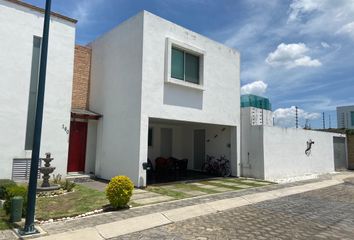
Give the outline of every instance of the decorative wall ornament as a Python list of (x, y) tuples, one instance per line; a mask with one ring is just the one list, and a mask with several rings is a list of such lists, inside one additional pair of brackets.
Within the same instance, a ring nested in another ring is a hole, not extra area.
[(315, 142), (311, 139), (310, 138), (307, 142), (307, 147), (305, 151), (305, 153), (308, 157), (311, 153), (311, 150), (312, 146)]

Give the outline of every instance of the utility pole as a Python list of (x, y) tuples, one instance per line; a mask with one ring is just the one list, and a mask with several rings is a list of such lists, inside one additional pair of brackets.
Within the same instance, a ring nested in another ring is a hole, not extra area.
[(34, 137), (32, 150), (31, 163), (30, 174), (28, 188), (28, 197), (27, 212), (25, 224), (23, 231), (21, 231), (21, 235), (29, 235), (39, 232), (35, 229), (34, 222), (35, 212), (38, 171), (40, 149), (42, 128), (43, 112), (44, 98), (45, 88), (46, 74), (47, 62), (48, 44), (49, 34), (50, 16), (51, 0), (46, 0), (46, 1), (43, 32), (41, 50), (40, 64), (39, 75), (38, 90), (36, 110), (35, 120)]
[(323, 129), (325, 129), (325, 114), (323, 111), (322, 115)]
[(331, 115), (329, 113), (329, 129), (331, 129)]
[(295, 112), (296, 124), (296, 128), (298, 128), (298, 108), (299, 107), (295, 106)]

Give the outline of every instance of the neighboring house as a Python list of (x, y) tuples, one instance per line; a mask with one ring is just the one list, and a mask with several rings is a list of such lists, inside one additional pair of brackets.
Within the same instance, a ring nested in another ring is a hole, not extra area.
[(350, 106), (341, 106), (336, 108), (337, 114), (337, 127), (339, 128), (354, 129), (354, 105)]
[[(271, 181), (282, 182), (310, 178), (321, 174), (333, 172), (347, 167), (346, 134), (324, 132), (300, 129), (275, 127), (270, 124), (265, 124), (260, 121), (255, 121), (254, 114), (250, 114), (250, 111), (261, 113), (263, 111), (264, 116), (272, 114), (264, 114), (270, 110), (270, 104), (268, 99), (255, 96), (250, 97), (242, 97), (242, 107), (241, 111), (242, 115), (241, 148), (241, 176), (260, 178)], [(259, 110), (249, 110), (255, 108)]]
[[(1, 134), (0, 145), (0, 178), (25, 179), (29, 167), (33, 137), (34, 123), (38, 78), (40, 49), (44, 15), (44, 10), (21, 1), (13, 0), (0, 0), (0, 70), (1, 74), (0, 81), (0, 130)], [(44, 157), (44, 152), (51, 152), (54, 159), (53, 164), (56, 168), (56, 173), (66, 173), (68, 150), (68, 131), (70, 124), (70, 117), (75, 37), (76, 20), (58, 14), (52, 13), (49, 41), (47, 73), (42, 135), (41, 156)]]
[(231, 162), (233, 175), (238, 175), (240, 154), (240, 56), (237, 51), (147, 12), (143, 11), (97, 39), (89, 45), (92, 49), (89, 109), (103, 117), (90, 123), (87, 138), (91, 149), (86, 152), (86, 171), (106, 179), (121, 174), (129, 176), (137, 186), (146, 186), (146, 172), (143, 168), (143, 163), (149, 159), (153, 162), (156, 157), (188, 158), (188, 169), (200, 170), (207, 154), (216, 156), (225, 155)]

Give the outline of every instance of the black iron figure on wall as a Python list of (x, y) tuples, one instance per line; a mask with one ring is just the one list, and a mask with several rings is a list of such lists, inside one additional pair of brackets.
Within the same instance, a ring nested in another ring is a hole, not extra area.
[(305, 151), (305, 153), (308, 157), (311, 153), (311, 150), (312, 146), (315, 142), (311, 139), (310, 138), (307, 142), (307, 147)]

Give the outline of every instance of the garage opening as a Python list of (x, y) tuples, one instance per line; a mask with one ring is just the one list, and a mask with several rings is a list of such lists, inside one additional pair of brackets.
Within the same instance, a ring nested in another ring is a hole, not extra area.
[(218, 125), (158, 119), (149, 118), (148, 145), (148, 164), (151, 168), (147, 172), (147, 184), (170, 182), (175, 181), (184, 181), (211, 178), (211, 177), (220, 176), (218, 172), (206, 168), (206, 166), (210, 167), (207, 163), (212, 158), (216, 169), (219, 159), (227, 163), (231, 173), (231, 126)]

